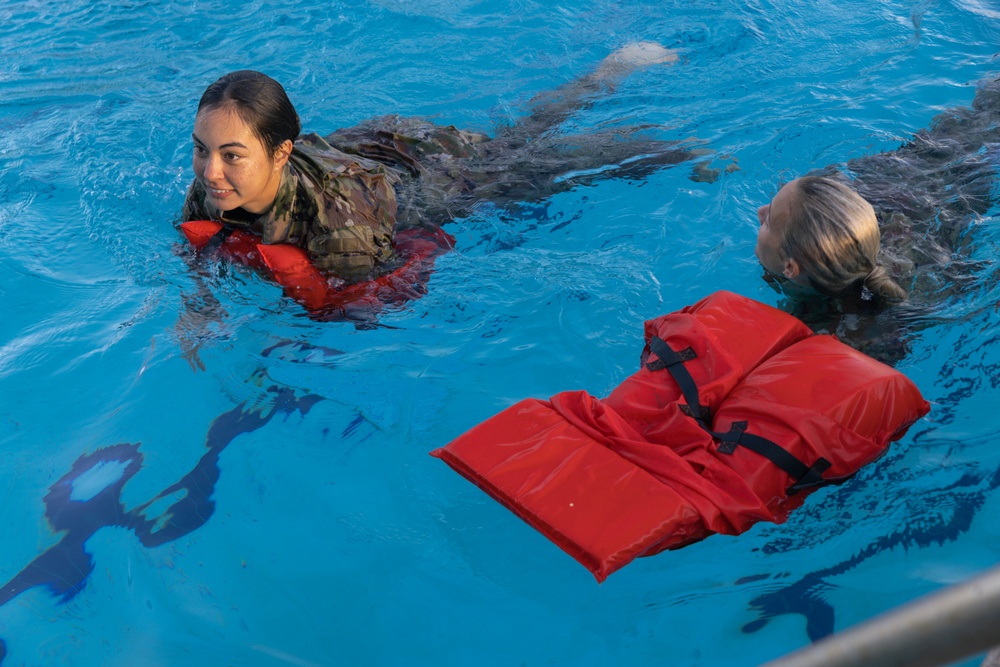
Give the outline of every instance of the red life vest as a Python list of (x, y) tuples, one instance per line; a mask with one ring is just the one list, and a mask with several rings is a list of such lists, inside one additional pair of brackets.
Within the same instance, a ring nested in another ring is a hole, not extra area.
[(718, 292), (691, 307), (646, 322), (643, 366), (602, 400), (581, 391), (563, 392), (547, 400), (524, 399), (432, 452), (537, 529), (588, 568), (599, 581), (637, 557), (687, 545), (713, 533), (740, 534), (760, 520), (780, 522), (819, 485), (844, 480), (875, 459), (930, 408), (915, 385), (902, 374), (826, 335), (814, 335), (802, 322), (782, 311), (728, 292)]
[[(394, 244), (403, 264), (395, 270), (369, 281), (332, 288), (323, 272), (316, 268), (303, 249), (289, 244), (264, 244), (259, 236), (244, 230), (231, 231), (222, 241), (219, 251), (222, 256), (267, 273), (284, 288), (285, 293), (312, 312), (349, 314), (356, 311), (373, 312), (386, 305), (398, 305), (423, 296), (435, 257), (454, 248), (454, 238), (440, 229), (411, 228), (395, 234)], [(204, 248), (224, 228), (220, 222), (203, 220), (183, 222), (180, 227), (190, 243), (197, 249)]]

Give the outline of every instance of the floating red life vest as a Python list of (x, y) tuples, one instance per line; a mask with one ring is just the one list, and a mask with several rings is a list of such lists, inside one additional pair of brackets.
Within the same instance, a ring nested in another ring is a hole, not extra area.
[(643, 367), (602, 400), (581, 391), (563, 392), (547, 400), (524, 399), (432, 452), (580, 561), (600, 581), (635, 558), (690, 544), (713, 533), (740, 534), (759, 520), (782, 522), (820, 484), (842, 481), (883, 454), (889, 442), (901, 438), (911, 424), (929, 411), (929, 405), (906, 376), (826, 335), (814, 335), (803, 323), (782, 311), (728, 292), (718, 292), (693, 306), (646, 322)]
[[(350, 314), (356, 311), (373, 312), (386, 305), (399, 305), (422, 296), (436, 257), (454, 247), (454, 238), (440, 229), (411, 228), (395, 234), (394, 244), (403, 264), (393, 271), (368, 281), (332, 288), (327, 278), (312, 262), (304, 250), (289, 244), (264, 244), (259, 236), (243, 230), (234, 230), (224, 237), (219, 249), (221, 255), (267, 273), (284, 288), (285, 293), (312, 312)], [(191, 244), (197, 249), (205, 247), (224, 227), (219, 221), (186, 221), (179, 226)]]

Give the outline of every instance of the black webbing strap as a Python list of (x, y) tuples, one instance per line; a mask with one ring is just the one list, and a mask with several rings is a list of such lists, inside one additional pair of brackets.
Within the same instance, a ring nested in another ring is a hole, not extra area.
[(646, 364), (647, 368), (652, 371), (666, 369), (679, 387), (687, 403), (688, 409), (684, 411), (691, 416), (704, 428), (708, 430), (706, 423), (709, 417), (708, 409), (700, 404), (698, 388), (693, 378), (683, 363), (697, 358), (696, 352), (690, 347), (680, 351), (675, 351), (664, 341), (658, 337), (652, 337), (649, 342), (650, 351), (659, 358)]
[(729, 432), (721, 433), (712, 431), (708, 425), (709, 409), (701, 405), (697, 385), (684, 363), (697, 358), (696, 352), (690, 347), (680, 351), (675, 351), (659, 337), (652, 337), (649, 342), (649, 350), (659, 358), (645, 365), (651, 371), (666, 369), (679, 387), (687, 403), (685, 412), (694, 418), (698, 424), (719, 442), (718, 450), (724, 454), (731, 455), (740, 445), (766, 458), (789, 475), (795, 482), (786, 492), (791, 495), (804, 488), (827, 483), (821, 476), (831, 465), (827, 460), (821, 457), (810, 467), (779, 445), (761, 436), (746, 432), (747, 421), (734, 422)]
[(827, 460), (821, 457), (810, 467), (776, 443), (761, 436), (745, 432), (748, 425), (746, 421), (733, 422), (729, 432), (710, 432), (712, 436), (720, 441), (718, 451), (724, 454), (732, 454), (738, 446), (744, 447), (766, 458), (787, 473), (795, 482), (787, 491), (790, 496), (801, 489), (822, 484), (826, 481), (821, 476), (831, 465)]
[(205, 244), (200, 250), (200, 252), (210, 251), (214, 251), (221, 247), (225, 241), (236, 229), (224, 225), (214, 235), (209, 238)]

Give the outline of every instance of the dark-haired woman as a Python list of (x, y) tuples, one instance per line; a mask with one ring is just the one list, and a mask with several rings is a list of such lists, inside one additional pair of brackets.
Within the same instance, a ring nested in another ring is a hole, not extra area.
[(637, 139), (637, 129), (596, 134), (567, 141), (545, 133), (587, 102), (587, 96), (611, 90), (617, 80), (638, 67), (676, 61), (676, 54), (656, 44), (647, 42), (628, 45), (605, 59), (596, 71), (536, 100), (532, 114), (494, 138), (416, 119), (385, 117), (323, 137), (316, 134), (300, 135), (299, 117), (280, 84), (260, 72), (240, 71), (225, 75), (207, 88), (199, 103), (193, 133), (195, 178), (187, 194), (182, 220), (215, 219), (232, 228), (246, 228), (260, 235), (265, 243), (288, 243), (304, 248), (320, 269), (347, 282), (359, 281), (379, 272), (394, 260), (393, 233), (400, 226), (443, 223), (469, 212), (474, 204), (482, 200), (500, 203), (535, 200), (572, 187), (573, 183), (558, 176), (627, 161), (624, 167), (631, 175), (690, 158), (690, 154), (661, 141)]

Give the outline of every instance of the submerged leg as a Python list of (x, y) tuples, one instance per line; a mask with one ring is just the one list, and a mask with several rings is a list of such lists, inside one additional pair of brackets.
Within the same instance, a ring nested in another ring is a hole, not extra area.
[(660, 140), (645, 136), (647, 128), (637, 127), (581, 135), (549, 136), (516, 148), (496, 143), (484, 147), (484, 154), (479, 160), (465, 161), (466, 173), (475, 186), (469, 193), (469, 202), (488, 201), (501, 206), (511, 203), (536, 201), (583, 184), (606, 178), (643, 179), (656, 170), (690, 160), (698, 155), (697, 151), (677, 142)]
[(636, 70), (656, 65), (671, 65), (678, 61), (677, 53), (655, 42), (646, 41), (628, 44), (606, 57), (594, 71), (556, 88), (538, 94), (529, 102), (530, 112), (512, 125), (499, 130), (497, 137), (512, 145), (536, 139), (563, 122), (573, 114), (588, 107), (598, 97), (612, 93), (621, 81)]
[(677, 54), (651, 41), (629, 44), (605, 58), (595, 71), (531, 100), (531, 112), (512, 126), (501, 129), (495, 138), (419, 119), (394, 116), (378, 118), (355, 127), (339, 130), (327, 137), (331, 145), (347, 153), (371, 159), (392, 168), (399, 175), (397, 229), (420, 225), (445, 223), (468, 214), (477, 203), (485, 200), (501, 206), (511, 203), (535, 201), (593, 179), (610, 176), (641, 178), (660, 168), (694, 158), (699, 153), (667, 141), (644, 136), (647, 127), (630, 127), (571, 136), (559, 135), (550, 131), (576, 112), (588, 106), (598, 94), (609, 94), (626, 75), (640, 68), (677, 62)]

